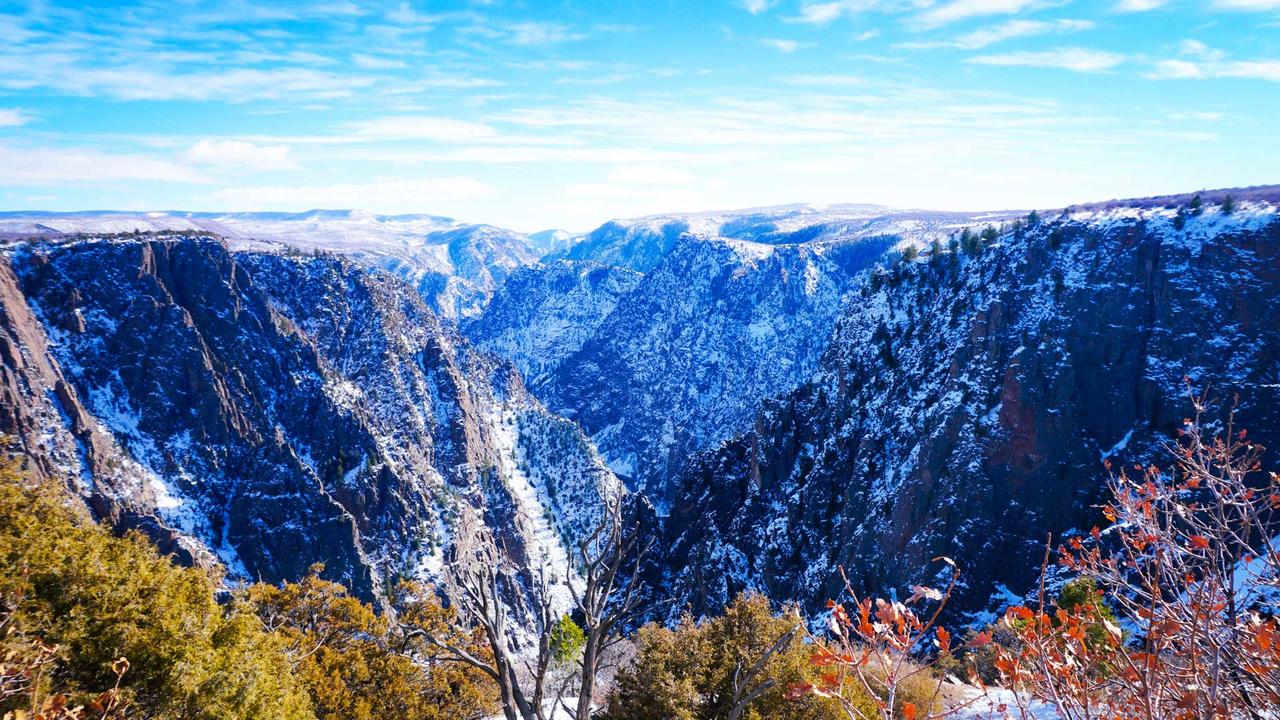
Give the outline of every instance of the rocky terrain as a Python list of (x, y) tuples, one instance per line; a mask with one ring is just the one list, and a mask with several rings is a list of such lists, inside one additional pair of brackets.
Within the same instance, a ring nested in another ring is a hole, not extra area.
[(5, 246), (0, 274), (0, 430), (30, 455), (36, 473), (69, 481), (97, 515), (122, 528), (139, 528), (189, 562), (222, 562), (234, 578), (293, 579), (315, 561), (367, 598), (379, 598), (399, 576), (440, 579), (458, 527), (487, 526), (525, 571), (564, 566), (566, 545), (593, 524), (601, 497), (630, 490), (648, 494), (663, 517), (657, 575), (670, 612), (715, 610), (744, 587), (813, 604), (834, 593), (840, 565), (860, 587), (890, 588), (927, 580), (932, 557), (956, 557), (966, 574), (956, 606), (975, 613), (1022, 594), (1038, 568), (1045, 537), (1088, 530), (1107, 482), (1104, 461), (1150, 463), (1189, 410), (1184, 377), (1225, 401), (1239, 394), (1239, 422), (1264, 444), (1277, 433), (1280, 384), (1280, 191), (1245, 191), (1229, 213), (1210, 192), (1201, 211), (1188, 210), (1189, 196), (1114, 202), (1038, 215), (896, 212), (871, 206), (791, 207), (616, 221), (577, 239), (550, 230), (536, 238), (430, 216), (381, 217), (347, 212), (213, 217), (189, 214), (0, 217), (0, 231), (39, 237)]
[[(176, 212), (127, 213), (0, 213), (0, 238), (49, 237), (164, 231), (184, 233), (210, 233), (226, 239), (231, 249), (291, 254), (337, 253), (367, 266), (391, 270), (415, 286), (433, 311), (451, 321), (477, 314), (514, 268), (534, 262), (541, 253), (529, 236), (492, 226), (463, 224), (446, 217), (427, 215), (378, 215), (361, 211), (317, 210), (300, 213), (202, 213)], [(555, 244), (557, 240), (544, 238), (539, 242)]]
[(871, 274), (841, 317), (814, 378), (791, 394), (762, 404), (751, 431), (701, 456), (680, 477), (666, 528), (671, 591), (697, 611), (715, 608), (744, 587), (810, 602), (838, 593), (838, 567), (844, 566), (857, 587), (882, 589), (935, 580), (930, 559), (942, 554), (958, 559), (965, 574), (957, 604), (974, 611), (1026, 592), (1038, 569), (1047, 535), (1061, 537), (1102, 522), (1095, 504), (1105, 495), (1106, 461), (1167, 464), (1162, 447), (1190, 411), (1184, 380), (1228, 403), (1239, 394), (1238, 424), (1271, 445), (1280, 421), (1280, 219), (1272, 202), (1256, 202), (1226, 213), (1216, 208), (1178, 218), (1176, 210), (1127, 206), (1073, 212), (1010, 228), (969, 255), (958, 247)]
[(479, 316), (463, 325), (464, 332), (479, 345), (512, 359), (525, 374), (532, 390), (552, 408), (580, 423), (612, 467), (664, 509), (670, 501), (669, 479), (695, 453), (747, 430), (759, 400), (789, 391), (811, 376), (850, 291), (862, 273), (893, 248), (925, 247), (970, 224), (1001, 220), (1012, 215), (896, 211), (867, 204), (826, 207), (792, 206), (723, 213), (659, 216), (610, 222), (535, 265), (522, 268)]
[(189, 557), (219, 558), (234, 578), (297, 579), (314, 561), (366, 598), (380, 597), (399, 575), (436, 580), (458, 516), (471, 513), (494, 531), (522, 567), (564, 564), (564, 542), (590, 522), (603, 494), (621, 489), (577, 427), (551, 415), (526, 391), (512, 366), (473, 350), (401, 280), (335, 256), (310, 257), (230, 251), (222, 242), (205, 238), (71, 240), (10, 248), (3, 271), (5, 407), (4, 427), (48, 474), (80, 479), (80, 489), (101, 516), (126, 520), (188, 549)]

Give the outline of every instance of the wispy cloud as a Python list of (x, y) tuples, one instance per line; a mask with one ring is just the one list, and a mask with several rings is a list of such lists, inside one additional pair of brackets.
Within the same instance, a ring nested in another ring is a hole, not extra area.
[(1201, 61), (1181, 59), (1168, 59), (1156, 63), (1154, 69), (1146, 75), (1154, 79), (1198, 79), (1229, 78), (1261, 80), (1280, 83), (1280, 60), (1210, 61)]
[(1043, 4), (1044, 0), (953, 0), (931, 8), (918, 15), (916, 19), (921, 24), (928, 27), (939, 26), (976, 17), (1018, 13)]
[(760, 14), (764, 12), (774, 5), (775, 5), (777, 0), (739, 0), (739, 5), (748, 12), (754, 15)]
[(956, 40), (958, 46), (965, 49), (977, 49), (999, 42), (1011, 39), (1048, 34), (1059, 34), (1079, 32), (1095, 28), (1095, 23), (1087, 20), (1059, 19), (1050, 21), (1014, 20), (989, 28), (980, 29), (962, 36)]
[(26, 114), (20, 109), (13, 108), (9, 109), (4, 109), (0, 108), (0, 127), (16, 127), (24, 125), (32, 121), (32, 117)]
[(1280, 0), (1214, 0), (1213, 5), (1219, 8), (1232, 10), (1259, 11), (1273, 10), (1280, 9)]
[(158, 181), (178, 183), (196, 183), (207, 182), (208, 178), (183, 164), (141, 154), (129, 153), (112, 153), (91, 149), (42, 147), (36, 148), (17, 148), (0, 145), (0, 165), (6, 169), (0, 176), (0, 185), (11, 186), (30, 185), (34, 186), (57, 185), (94, 185), (109, 181)]
[(374, 70), (383, 69), (401, 69), (406, 67), (406, 63), (402, 60), (363, 53), (353, 53), (351, 57), (352, 61), (357, 67)]
[(808, 74), (806, 75), (794, 75), (784, 78), (784, 82), (793, 85), (811, 87), (847, 87), (867, 85), (868, 81), (863, 76), (830, 74)]
[(1280, 59), (1229, 60), (1226, 52), (1209, 46), (1199, 40), (1189, 39), (1182, 42), (1180, 49), (1180, 57), (1158, 61), (1146, 77), (1154, 79), (1202, 79), (1225, 78), (1251, 79), (1280, 82)]
[(815, 47), (814, 43), (795, 41), (797, 40), (769, 38), (761, 40), (761, 43), (778, 51), (784, 53), (792, 53), (802, 48)]
[(202, 139), (183, 153), (182, 159), (189, 163), (231, 169), (280, 170), (294, 169), (298, 166), (289, 156), (290, 148), (286, 145), (257, 145), (241, 140), (217, 139)]
[(825, 25), (845, 16), (851, 16), (860, 12), (881, 7), (882, 3), (877, 0), (805, 0), (800, 5), (798, 15), (789, 19), (793, 22), (815, 25)]
[(1085, 48), (1068, 47), (1044, 51), (1030, 51), (976, 56), (965, 61), (972, 64), (996, 66), (1012, 66), (1054, 68), (1086, 73), (1104, 72), (1118, 66), (1126, 60), (1125, 56), (1115, 53)]
[(1116, 7), (1120, 12), (1144, 12), (1159, 8), (1167, 4), (1170, 0), (1120, 0)]
[(583, 40), (588, 36), (584, 33), (575, 31), (567, 25), (551, 22), (519, 22), (506, 27), (512, 43), (523, 46), (555, 44)]
[(346, 127), (352, 135), (365, 140), (428, 140), (440, 142), (465, 142), (494, 139), (499, 134), (493, 127), (480, 123), (449, 118), (416, 116), (389, 116), (348, 123)]
[(617, 166), (609, 173), (608, 180), (614, 183), (648, 185), (675, 185), (686, 184), (694, 181), (694, 176), (686, 170), (675, 167), (651, 164)]

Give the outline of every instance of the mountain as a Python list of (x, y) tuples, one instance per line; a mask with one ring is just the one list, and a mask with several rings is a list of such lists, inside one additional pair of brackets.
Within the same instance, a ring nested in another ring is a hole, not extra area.
[(574, 242), (575, 236), (568, 231), (557, 229), (551, 229), (528, 234), (528, 239), (534, 250), (544, 256), (555, 251), (566, 249)]
[(681, 466), (689, 454), (712, 446), (744, 429), (759, 400), (791, 389), (812, 372), (853, 278), (886, 250), (890, 240), (844, 243), (831, 246), (776, 246), (686, 235), (630, 293), (623, 297), (582, 346), (532, 382), (532, 389), (551, 407), (577, 422), (590, 434), (614, 469), (645, 490), (661, 508), (666, 505), (666, 479)]
[(337, 210), (316, 210), (300, 213), (207, 213), (173, 212), (130, 213), (114, 212), (54, 213), (13, 212), (0, 214), (0, 237), (90, 235), (158, 231), (211, 233), (227, 239), (233, 249), (303, 253), (325, 252), (346, 255), (368, 266), (391, 270), (415, 285), (434, 312), (452, 321), (477, 313), (514, 268), (534, 262), (540, 254), (527, 236), (494, 226), (461, 224), (447, 217), (428, 215), (381, 215), (360, 211)]
[(464, 332), (478, 345), (510, 359), (523, 371), (533, 392), (556, 411), (577, 421), (591, 436), (613, 468), (651, 496), (660, 509), (669, 499), (668, 479), (693, 454), (748, 429), (751, 417), (760, 400), (792, 390), (811, 376), (856, 278), (893, 247), (923, 247), (968, 225), (1000, 221), (1002, 214), (929, 213), (858, 204), (828, 207), (790, 206), (732, 212), (650, 217), (610, 222), (539, 264), (520, 268), (483, 312), (463, 326)]
[(615, 220), (603, 225), (552, 256), (575, 260), (585, 260), (647, 272), (657, 267), (676, 245), (682, 236), (715, 237), (775, 245), (791, 245), (818, 242), (848, 241), (888, 236), (898, 236), (919, 242), (937, 238), (942, 239), (960, 227), (1007, 220), (1021, 213), (952, 213), (897, 209), (874, 205), (845, 204), (841, 205), (791, 205), (733, 211), (659, 215), (627, 220)]
[[(189, 562), (224, 564), (235, 578), (295, 579), (316, 561), (365, 598), (378, 598), (401, 575), (438, 581), (460, 529), (482, 523), (526, 572), (564, 566), (566, 547), (597, 518), (601, 497), (629, 489), (649, 493), (661, 514), (660, 588), (668, 607), (712, 613), (744, 587), (811, 604), (834, 594), (840, 565), (859, 589), (882, 591), (931, 580), (930, 559), (953, 556), (965, 573), (955, 607), (974, 613), (1026, 591), (1039, 568), (1045, 537), (1088, 531), (1107, 488), (1104, 461), (1157, 463), (1189, 409), (1183, 377), (1226, 402), (1239, 395), (1238, 423), (1265, 445), (1280, 431), (1280, 188), (1242, 190), (1231, 213), (1212, 192), (1199, 212), (1186, 196), (1103, 203), (1033, 216), (802, 206), (615, 221), (540, 260), (507, 231), (427, 216), (384, 219), (337, 211), (216, 221), (236, 238), (215, 238), (199, 214), (153, 216), (159, 234), (128, 235), (136, 220), (102, 213), (0, 219), (0, 229), (42, 225), (37, 241), (3, 245), (0, 281), (0, 428), (37, 474), (69, 483), (96, 515), (122, 529), (137, 528)], [(356, 236), (368, 228), (405, 235), (363, 244)], [(315, 239), (284, 240), (311, 223)], [(89, 232), (109, 220), (116, 236)]]
[(620, 485), (576, 426), (549, 413), (526, 391), (511, 365), (473, 349), (402, 280), (342, 257), (234, 251), (216, 238), (146, 236), (134, 239), (79, 239), (8, 246), (0, 269), (0, 399), (0, 429), (48, 476), (70, 479), (98, 516), (123, 527), (138, 527), (191, 561), (221, 561), (235, 579), (297, 579), (314, 562), (365, 598), (381, 598), (397, 576), (440, 580), (444, 555), (464, 515), (487, 525), (522, 568), (565, 567), (565, 545), (592, 523), (602, 495), (620, 492)]
[(461, 331), (477, 345), (511, 361), (528, 378), (537, 379), (579, 350), (609, 316), (622, 298), (634, 291), (644, 278), (641, 273), (591, 262), (559, 260), (522, 267), (515, 270), (481, 313), (463, 323)]
[(1049, 535), (1059, 538), (1104, 523), (1096, 506), (1106, 493), (1106, 461), (1169, 464), (1162, 444), (1172, 439), (1191, 410), (1184, 379), (1196, 390), (1211, 387), (1221, 413), (1238, 393), (1237, 425), (1268, 446), (1280, 430), (1280, 232), (1276, 193), (1227, 213), (1214, 206), (1197, 215), (1155, 203), (1117, 203), (1008, 227), (988, 246), (975, 242), (972, 257), (957, 247), (869, 274), (842, 315), (812, 379), (791, 393), (760, 406), (749, 432), (697, 456), (677, 478), (667, 523), (668, 583), (675, 606), (710, 612), (744, 587), (813, 604), (840, 592), (838, 567), (845, 567), (856, 589), (880, 591), (935, 581), (932, 557), (954, 557), (964, 574), (956, 606), (975, 611), (1031, 589)]

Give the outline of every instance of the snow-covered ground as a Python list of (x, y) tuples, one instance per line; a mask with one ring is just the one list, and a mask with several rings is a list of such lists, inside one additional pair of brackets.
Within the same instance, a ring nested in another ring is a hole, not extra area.
[(1059, 720), (1060, 716), (1047, 704), (1024, 697), (1020, 701), (1013, 691), (1002, 688), (988, 688), (984, 690), (967, 686), (956, 691), (950, 702), (950, 707), (959, 709), (952, 715), (947, 716), (959, 720), (1003, 720), (1008, 717), (1014, 720)]

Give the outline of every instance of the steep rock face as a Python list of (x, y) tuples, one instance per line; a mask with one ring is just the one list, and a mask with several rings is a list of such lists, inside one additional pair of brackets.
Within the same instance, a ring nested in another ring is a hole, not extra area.
[(684, 236), (666, 258), (623, 298), (585, 344), (532, 386), (550, 407), (583, 425), (616, 471), (629, 477), (661, 507), (666, 503), (666, 480), (691, 453), (712, 445), (744, 429), (759, 399), (790, 390), (813, 371), (853, 277), (882, 253), (891, 240), (817, 245), (771, 246), (742, 241)]
[(587, 262), (562, 260), (520, 268), (514, 271), (480, 316), (463, 324), (463, 333), (476, 344), (513, 362), (527, 378), (533, 379), (556, 367), (566, 358), (581, 348), (612, 312), (620, 300), (636, 288), (644, 276), (634, 271)]
[(28, 472), (41, 480), (66, 482), (98, 516), (123, 529), (140, 529), (152, 537), (164, 552), (172, 553), (189, 562), (216, 563), (212, 555), (155, 516), (155, 493), (144, 481), (142, 469), (133, 463), (85, 407), (73, 384), (67, 380), (57, 360), (51, 356), (44, 328), (26, 299), (6, 257), (0, 260), (0, 430), (10, 450), (21, 454)]
[(1089, 529), (1106, 484), (1103, 458), (1166, 464), (1159, 448), (1190, 410), (1182, 380), (1213, 385), (1219, 398), (1240, 393), (1239, 423), (1266, 445), (1280, 429), (1280, 225), (1273, 205), (1258, 203), (1227, 217), (1214, 209), (1176, 229), (1172, 210), (1113, 209), (1067, 216), (1006, 235), (974, 259), (945, 254), (872, 276), (841, 319), (813, 381), (757, 412), (753, 431), (699, 457), (681, 477), (667, 526), (671, 587), (697, 610), (711, 610), (746, 586), (766, 589), (771, 596), (815, 603), (835, 595), (840, 565), (860, 588), (884, 591), (931, 579), (935, 555), (953, 556), (965, 573), (957, 607), (981, 609), (994, 591), (1027, 591), (1038, 567), (1046, 535)]
[[(351, 420), (336, 413), (325, 395), (314, 352), (298, 336), (282, 332), (266, 298), (222, 247), (212, 242), (142, 243), (81, 243), (14, 256), (25, 292), (42, 315), (55, 355), (94, 415), (146, 470), (160, 517), (206, 544), (242, 574), (289, 578), (304, 573), (311, 561), (328, 561), (341, 579), (367, 595), (373, 583), (356, 545), (353, 519), (325, 491), (322, 477), (302, 460), (289, 438), (304, 435), (323, 453), (332, 452), (342, 437), (358, 432)], [(324, 416), (335, 421), (322, 439), (308, 436), (303, 425)]]
[[(556, 430), (554, 419), (527, 393), (512, 367), (470, 350), (404, 283), (337, 257), (299, 257), (229, 252), (222, 243), (207, 239), (76, 242), (16, 249), (9, 256), (48, 346), (42, 354), (37, 326), (6, 310), (6, 332), (21, 333), (24, 356), (49, 358), (81, 399), (87, 423), (119, 446), (136, 471), (131, 501), (222, 559), (237, 578), (298, 578), (313, 561), (325, 561), (328, 573), (367, 597), (377, 596), (397, 573), (439, 579), (443, 552), (459, 514), (478, 515), (529, 568), (563, 554), (558, 534), (541, 532), (548, 521), (572, 531), (577, 521), (547, 512), (550, 495), (557, 494), (587, 513), (599, 504), (600, 488), (617, 484), (580, 434), (559, 453), (532, 453), (526, 461), (542, 478), (537, 488), (526, 483), (516, 447), (543, 442), (540, 433)], [(41, 410), (32, 393), (5, 397), (10, 418)], [(99, 472), (90, 464), (85, 482), (96, 482)], [(6, 356), (6, 374), (21, 369)]]

